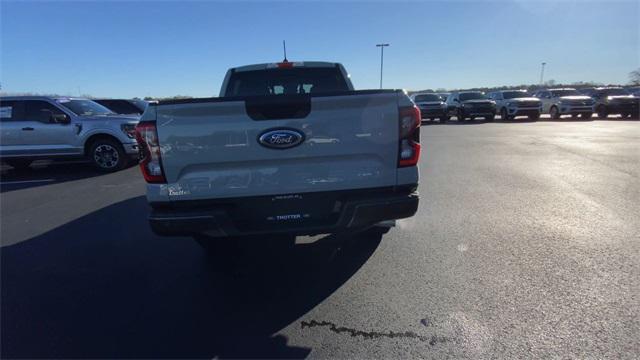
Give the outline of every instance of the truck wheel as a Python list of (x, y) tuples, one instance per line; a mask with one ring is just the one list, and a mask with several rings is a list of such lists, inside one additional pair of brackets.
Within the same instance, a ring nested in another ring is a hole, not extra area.
[(457, 117), (458, 121), (463, 121), (465, 120), (465, 116), (463, 111), (464, 110), (458, 109), (457, 113)]
[(556, 106), (552, 106), (550, 109), (550, 114), (551, 118), (555, 120), (560, 119), (560, 114), (558, 109)]
[(109, 138), (99, 138), (90, 146), (89, 155), (88, 153), (90, 159), (98, 170), (105, 172), (114, 172), (125, 168), (128, 162), (127, 156), (123, 149), (121, 144), (118, 142)]
[(598, 117), (602, 119), (607, 118), (609, 114), (608, 113), (606, 108), (604, 105), (600, 105), (597, 109), (597, 113)]
[(538, 113), (534, 114), (528, 116), (529, 120), (534, 121), (535, 121), (539, 120), (540, 116), (540, 114)]
[(450, 117), (445, 115), (445, 116), (440, 117), (439, 119), (440, 123), (446, 123), (450, 118)]
[(582, 118), (586, 120), (591, 119), (593, 114), (591, 113), (582, 113), (581, 115), (581, 119)]
[(486, 116), (485, 119), (490, 122), (493, 122), (495, 119), (495, 115), (489, 115), (491, 116)]
[(3, 159), (4, 162), (12, 167), (17, 170), (23, 170), (29, 168), (32, 162), (32, 160), (22, 159)]

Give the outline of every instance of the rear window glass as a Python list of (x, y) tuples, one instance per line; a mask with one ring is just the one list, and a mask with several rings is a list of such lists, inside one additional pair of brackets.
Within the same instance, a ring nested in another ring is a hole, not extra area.
[(59, 99), (57, 102), (77, 115), (82, 116), (91, 116), (100, 115), (98, 116), (112, 115), (115, 113), (107, 108), (91, 100), (83, 99)]
[(136, 106), (130, 102), (126, 100), (113, 100), (107, 99), (109, 100), (93, 100), (106, 107), (114, 112), (118, 114), (142, 114), (143, 110), (140, 109)]
[(338, 68), (303, 68), (281, 69), (274, 69), (236, 72), (231, 75), (226, 92), (226, 96), (271, 96), (298, 94), (314, 94), (349, 90), (342, 74)]
[(417, 102), (425, 102), (438, 101), (442, 101), (441, 97), (439, 95), (433, 94), (425, 94), (421, 95), (416, 95), (414, 101)]
[(572, 96), (576, 96), (583, 95), (578, 92), (578, 91), (570, 89), (564, 89), (560, 90), (551, 90), (552, 96), (555, 97)]
[(607, 95), (612, 96), (620, 96), (629, 95), (629, 92), (621, 88), (615, 88), (613, 89), (606, 89), (605, 92)]
[(503, 93), (503, 98), (506, 99), (520, 98), (527, 97), (528, 95), (526, 92), (522, 91), (506, 91), (504, 92)]
[(466, 93), (460, 93), (459, 97), (461, 101), (473, 100), (482, 99), (486, 99), (486, 97), (483, 93), (479, 92), (470, 92)]

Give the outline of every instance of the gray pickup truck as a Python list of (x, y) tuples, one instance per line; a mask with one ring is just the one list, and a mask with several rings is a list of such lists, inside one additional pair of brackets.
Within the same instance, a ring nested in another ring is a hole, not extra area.
[(65, 97), (28, 96), (8, 96), (0, 98), (0, 159), (15, 168), (26, 168), (35, 160), (53, 159), (88, 158), (100, 171), (111, 172), (124, 168), (130, 161), (138, 156), (138, 145), (135, 139), (135, 126), (138, 122), (139, 116), (124, 116), (118, 115), (99, 104), (88, 99)]
[(227, 72), (219, 98), (208, 98), (164, 101), (149, 105), (136, 129), (142, 155), (140, 166), (147, 183), (147, 199), (152, 209), (149, 218), (152, 230), (159, 235), (191, 235), (207, 250), (216, 251), (223, 238), (242, 237), (246, 235), (276, 233), (295, 241), (295, 235), (304, 235), (367, 230), (384, 234), (393, 220), (414, 216), (418, 206), (418, 175), (420, 111), (402, 90), (355, 90), (342, 64), (322, 62), (286, 62), (232, 68)]

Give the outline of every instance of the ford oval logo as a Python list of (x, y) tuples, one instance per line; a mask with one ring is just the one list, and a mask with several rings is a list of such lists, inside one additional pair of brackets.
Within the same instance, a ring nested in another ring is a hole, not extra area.
[(274, 130), (269, 130), (261, 134), (258, 139), (258, 142), (262, 145), (269, 148), (278, 149), (285, 149), (297, 146), (303, 142), (305, 138), (304, 134), (296, 130), (292, 129), (276, 129)]

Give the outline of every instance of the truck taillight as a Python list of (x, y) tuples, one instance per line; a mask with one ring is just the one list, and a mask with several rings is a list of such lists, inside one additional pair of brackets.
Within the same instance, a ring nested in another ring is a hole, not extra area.
[(141, 155), (141, 159), (139, 164), (143, 175), (147, 183), (166, 183), (166, 181), (161, 164), (161, 154), (155, 122), (140, 122), (136, 127), (135, 132)]
[(415, 105), (413, 106), (403, 107), (399, 108), (399, 136), (400, 134), (399, 144), (398, 167), (405, 167), (416, 166), (419, 160), (421, 148), (419, 141), (420, 139), (420, 135), (419, 130), (421, 122), (421, 114), (419, 108)]

